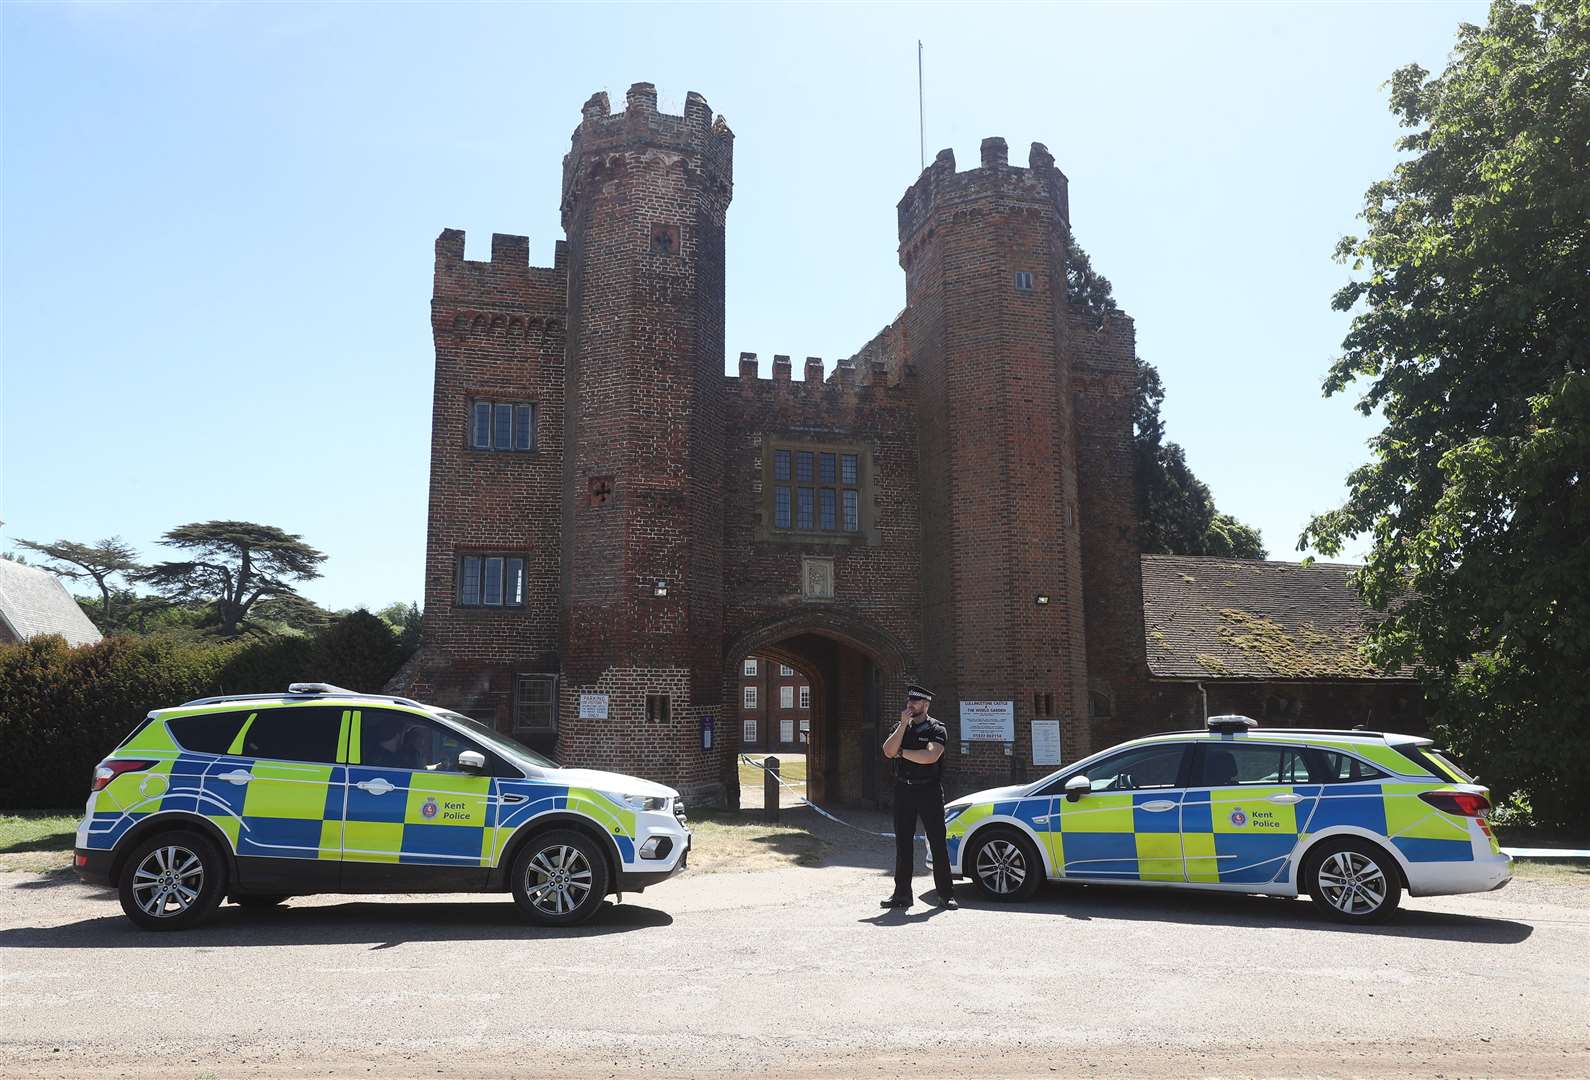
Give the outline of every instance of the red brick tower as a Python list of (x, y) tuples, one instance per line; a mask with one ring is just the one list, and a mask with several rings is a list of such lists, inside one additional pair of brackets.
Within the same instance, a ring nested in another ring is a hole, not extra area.
[(952, 152), (943, 150), (899, 203), (900, 262), (907, 274), (906, 340), (919, 378), (924, 650), (922, 674), (940, 694), (934, 709), (960, 741), (957, 719), (963, 701), (1014, 701), (1014, 744), (1010, 758), (998, 743), (974, 742), (969, 756), (950, 758), (965, 789), (969, 778), (1019, 776), (1031, 759), (1031, 719), (1058, 719), (1068, 760), (1086, 746), (1087, 680), (1071, 373), (1064, 351), (1067, 181), (1044, 146), (1033, 143), (1027, 168), (1010, 166), (1003, 138), (983, 141), (981, 167), (957, 174)]
[[(562, 215), (569, 251), (562, 586), (565, 655), (559, 749), (567, 759), (632, 771), (644, 759), (647, 774), (688, 791), (709, 789), (718, 779), (718, 746), (703, 750), (702, 719), (722, 717), (723, 532), (725, 217), (732, 194), (732, 134), (699, 94), (688, 94), (682, 116), (660, 114), (653, 85), (639, 82), (629, 89), (625, 112), (612, 115), (605, 92), (590, 98), (564, 161)], [(607, 694), (607, 719), (580, 718), (580, 693)]]

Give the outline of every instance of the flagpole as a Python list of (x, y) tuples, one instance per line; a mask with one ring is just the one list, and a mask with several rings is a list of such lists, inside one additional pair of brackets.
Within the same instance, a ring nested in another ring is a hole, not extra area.
[(925, 169), (925, 108), (923, 88), (923, 44), (919, 38), (918, 43), (919, 91), (919, 170)]

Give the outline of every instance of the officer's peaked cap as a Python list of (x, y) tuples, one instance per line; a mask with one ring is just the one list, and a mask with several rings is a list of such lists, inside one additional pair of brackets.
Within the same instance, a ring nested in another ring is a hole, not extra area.
[(931, 700), (934, 696), (931, 691), (917, 684), (909, 684), (906, 689), (906, 696), (909, 698), (920, 698), (926, 700)]

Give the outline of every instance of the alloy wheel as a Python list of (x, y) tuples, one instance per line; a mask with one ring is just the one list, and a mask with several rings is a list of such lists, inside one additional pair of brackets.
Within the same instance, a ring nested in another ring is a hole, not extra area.
[(1331, 906), (1348, 915), (1361, 916), (1374, 912), (1386, 901), (1388, 886), (1384, 873), (1375, 861), (1360, 852), (1352, 850), (1339, 850), (1328, 855), (1320, 866), (1317, 875), (1319, 887), (1326, 900)]
[(195, 852), (177, 845), (167, 845), (151, 850), (134, 870), (132, 889), (134, 900), (140, 910), (152, 918), (171, 918), (185, 913), (197, 901), (204, 887), (204, 872), (202, 860)]
[(549, 915), (565, 915), (575, 910), (586, 900), (592, 890), (592, 871), (585, 855), (575, 847), (568, 845), (553, 845), (542, 850), (529, 860), (526, 871), (525, 892), (536, 909)]
[(992, 839), (980, 848), (976, 861), (976, 871), (980, 880), (991, 892), (1002, 895), (1014, 893), (1020, 889), (1027, 877), (1026, 860), (1022, 851), (1015, 843), (1002, 839)]

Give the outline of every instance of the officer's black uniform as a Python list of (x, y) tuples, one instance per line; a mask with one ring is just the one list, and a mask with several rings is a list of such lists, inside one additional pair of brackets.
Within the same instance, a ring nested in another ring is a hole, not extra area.
[[(895, 760), (896, 778), (894, 793), (894, 829), (896, 840), (895, 890), (891, 901), (909, 903), (911, 899), (916, 821), (920, 819), (931, 850), (936, 888), (941, 902), (952, 899), (953, 889), (945, 838), (944, 797), (941, 782), (942, 758), (928, 766), (900, 757)], [(925, 750), (931, 741), (947, 746), (947, 729), (940, 721), (926, 715), (909, 724), (902, 736), (900, 750)]]

